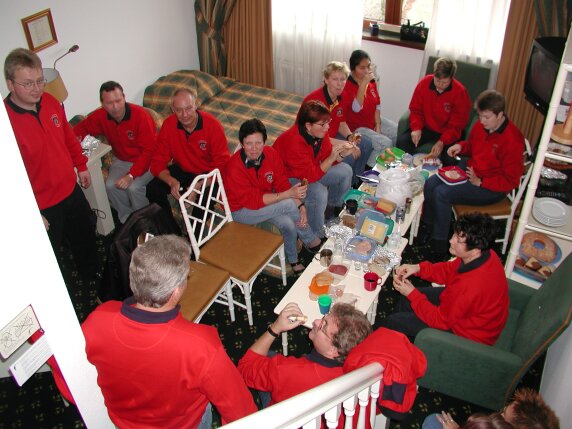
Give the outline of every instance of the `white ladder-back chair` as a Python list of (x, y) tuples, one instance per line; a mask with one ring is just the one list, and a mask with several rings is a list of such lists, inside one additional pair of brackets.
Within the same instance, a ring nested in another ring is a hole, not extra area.
[[(229, 273), (232, 286), (238, 286), (244, 295), (245, 303), (234, 301), (234, 305), (246, 309), (249, 323), (253, 324), (251, 297), (252, 288), (257, 277), (266, 266), (280, 270), (283, 282), (286, 286), (286, 271), (284, 245), (282, 236), (258, 228), (233, 221), (219, 169), (215, 169), (209, 173), (197, 176), (187, 191), (180, 197), (179, 202), (188, 234), (196, 260), (218, 268)], [(280, 266), (271, 263), (275, 256), (279, 256)], [(232, 299), (231, 294), (227, 299)]]
[(502, 242), (502, 254), (506, 253), (513, 221), (516, 210), (526, 188), (529, 180), (531, 176), (533, 164), (530, 159), (532, 153), (529, 141), (525, 138), (525, 151), (523, 155), (524, 172), (520, 179), (518, 187), (514, 189), (501, 201), (493, 204), (480, 206), (457, 204), (453, 205), (453, 212), (456, 219), (462, 215), (474, 212), (489, 214), (494, 220), (504, 220), (506, 223), (503, 237), (495, 239), (495, 242)]
[[(224, 426), (225, 429), (249, 429), (253, 428), (292, 429), (298, 428), (309, 429), (320, 429), (323, 417), (328, 428), (337, 428), (342, 411), (345, 416), (344, 429), (351, 429), (354, 425), (354, 420), (357, 420), (357, 429), (364, 429), (368, 419), (371, 428), (380, 429), (388, 427), (388, 419), (381, 414), (376, 416), (376, 403), (380, 395), (380, 389), (383, 372), (383, 366), (378, 363), (371, 363), (365, 366), (312, 389)], [(366, 407), (371, 403), (368, 411)]]

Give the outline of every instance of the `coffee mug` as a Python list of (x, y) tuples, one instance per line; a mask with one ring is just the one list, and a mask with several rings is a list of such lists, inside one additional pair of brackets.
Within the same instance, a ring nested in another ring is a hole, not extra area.
[(382, 281), (382, 280), (379, 276), (379, 275), (373, 272), (368, 272), (364, 274), (364, 288), (368, 291), (374, 291), (379, 283), (380, 285)]
[(329, 266), (332, 262), (333, 255), (333, 251), (329, 248), (325, 248), (320, 251), (319, 255), (315, 255), (315, 259), (319, 257), (319, 261), (322, 266), (325, 267), (329, 267)]
[(358, 207), (358, 203), (357, 200), (353, 199), (348, 199), (345, 203), (346, 208), (348, 212), (352, 215), (355, 215), (357, 211)]

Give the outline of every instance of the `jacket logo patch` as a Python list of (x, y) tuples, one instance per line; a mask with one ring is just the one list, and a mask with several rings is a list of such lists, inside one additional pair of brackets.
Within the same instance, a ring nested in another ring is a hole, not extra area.
[(51, 116), (51, 120), (54, 125), (59, 128), (61, 125), (61, 124), (57, 115), (58, 114), (54, 114)]
[(340, 106), (340, 108), (336, 109), (336, 115), (337, 117), (341, 117), (343, 114), (343, 110)]
[(135, 133), (131, 130), (128, 130), (127, 133), (127, 137), (129, 140), (133, 140), (135, 139), (134, 134)]
[(443, 104), (444, 110), (446, 112), (451, 112), (452, 108), (452, 107), (451, 103), (447, 103), (449, 102)]
[(198, 143), (200, 149), (204, 151), (205, 149), (206, 151), (207, 146), (207, 142), (204, 140), (200, 140)]
[(268, 183), (272, 183), (273, 181), (273, 172), (271, 171), (266, 173), (265, 174), (266, 180)]

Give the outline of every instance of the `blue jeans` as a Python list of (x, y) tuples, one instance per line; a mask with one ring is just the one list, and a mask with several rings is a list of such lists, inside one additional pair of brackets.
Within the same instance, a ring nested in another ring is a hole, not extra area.
[[(350, 166), (344, 163), (340, 163), (331, 167), (320, 180), (309, 184), (305, 203), (307, 211), (308, 223), (314, 235), (321, 237), (323, 236), (323, 227), (325, 222), (324, 213), (327, 206), (340, 207), (343, 205), (343, 196), (347, 193), (351, 186), (352, 176), (352, 170)], [(301, 182), (297, 179), (291, 177), (290, 182), (293, 184)]]
[(378, 133), (369, 128), (361, 127), (356, 129), (362, 136), (362, 141), (367, 140), (371, 141), (372, 150), (367, 160), (367, 165), (375, 166), (377, 156), (387, 148), (395, 146), (397, 137), (397, 124), (391, 120), (381, 117), (381, 133)]
[(300, 219), (300, 212), (293, 199), (286, 199), (273, 204), (268, 205), (257, 210), (253, 210), (245, 208), (232, 212), (233, 220), (245, 224), (252, 225), (267, 221), (275, 225), (280, 231), (283, 237), (286, 257), (289, 263), (294, 263), (298, 261), (297, 242), (298, 235), (304, 244), (309, 244), (317, 237), (309, 227), (300, 228), (295, 225)]
[[(361, 152), (360, 155), (357, 159), (350, 155), (346, 156), (343, 160), (343, 162), (351, 167), (353, 172), (353, 176), (360, 175), (364, 172), (369, 158), (372, 152), (372, 141), (369, 137), (362, 137), (359, 147)], [(345, 140), (342, 135), (338, 134), (339, 135), (335, 136), (341, 140)]]
[(210, 402), (209, 402), (206, 407), (200, 423), (197, 428), (198, 429), (210, 429), (212, 425), (212, 406)]
[(452, 216), (452, 206), (455, 204), (463, 204), (476, 206), (474, 211), (478, 211), (478, 206), (491, 204), (502, 200), (507, 194), (493, 191), (473, 185), (469, 182), (453, 186), (446, 184), (435, 174), (425, 182), (424, 189), (424, 212), (423, 217), (426, 223), (432, 225), (432, 238), (435, 240), (447, 240)]
[(437, 416), (441, 414), (434, 413), (426, 417), (422, 424), (422, 429), (443, 429), (443, 425), (438, 419), (437, 421)]
[(112, 206), (117, 210), (119, 219), (121, 223), (125, 223), (130, 214), (135, 211), (148, 205), (149, 202), (146, 196), (146, 186), (153, 178), (152, 174), (148, 171), (141, 176), (135, 178), (127, 189), (119, 189), (114, 185), (118, 180), (129, 173), (133, 163), (120, 160), (114, 157), (105, 183), (107, 194)]

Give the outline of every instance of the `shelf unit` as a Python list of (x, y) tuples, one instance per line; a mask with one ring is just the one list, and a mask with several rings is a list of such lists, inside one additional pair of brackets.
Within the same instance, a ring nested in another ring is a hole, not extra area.
[[(561, 98), (568, 75), (572, 70), (572, 31), (568, 36), (561, 64), (557, 76), (541, 138), (538, 146), (536, 158), (519, 219), (505, 266), (505, 273), (507, 277), (537, 289), (541, 286), (541, 282), (528, 277), (515, 270), (515, 262), (519, 254), (522, 238), (526, 232), (540, 232), (552, 238), (560, 248), (562, 255), (552, 265), (557, 266), (572, 250), (572, 217), (568, 220), (567, 224), (561, 227), (550, 227), (540, 223), (532, 216), (532, 208), (536, 199), (535, 194), (537, 189), (541, 171), (545, 159), (554, 160), (572, 164), (572, 157), (552, 152), (548, 148), (555, 125), (557, 110), (561, 103)], [(572, 121), (572, 113), (567, 116)]]

